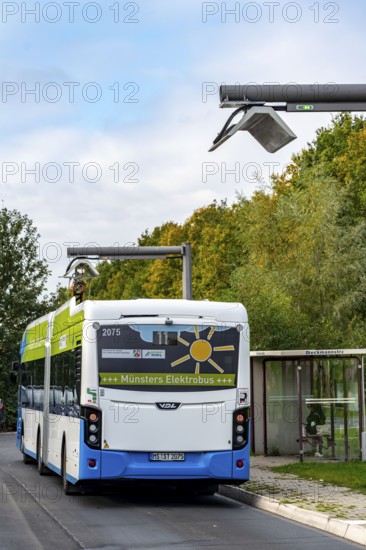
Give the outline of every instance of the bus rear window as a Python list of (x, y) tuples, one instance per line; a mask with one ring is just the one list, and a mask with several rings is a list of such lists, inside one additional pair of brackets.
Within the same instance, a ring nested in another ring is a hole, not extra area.
[(165, 331), (153, 331), (153, 344), (156, 345), (161, 345), (166, 346), (177, 345), (178, 343), (178, 332), (169, 331), (163, 330)]
[(178, 325), (168, 329), (166, 325), (132, 325), (104, 326), (98, 330), (98, 359), (100, 386), (133, 390), (156, 391), (158, 386), (160, 391), (196, 391), (226, 389), (236, 387), (238, 364), (239, 333), (235, 327), (199, 325), (198, 326)]

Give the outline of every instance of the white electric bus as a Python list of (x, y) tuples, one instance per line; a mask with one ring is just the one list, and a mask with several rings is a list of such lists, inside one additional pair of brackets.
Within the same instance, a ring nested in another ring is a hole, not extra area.
[(86, 301), (79, 303), (73, 298), (57, 310), (29, 324), (26, 328), (21, 346), (21, 353), (17, 442), (25, 462), (37, 461), (39, 473), (43, 474), (50, 470), (62, 476), (65, 493), (77, 492), (82, 485), (110, 480), (168, 480), (172, 482), (190, 484), (202, 492), (209, 491), (219, 483), (243, 482), (249, 478), (249, 421), (250, 399), (249, 331), (246, 311), (242, 304), (186, 300), (170, 300)]

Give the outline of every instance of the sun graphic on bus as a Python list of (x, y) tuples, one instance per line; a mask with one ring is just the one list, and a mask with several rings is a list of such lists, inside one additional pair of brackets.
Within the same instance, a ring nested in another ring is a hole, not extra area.
[(194, 330), (196, 339), (191, 343), (178, 336), (177, 340), (184, 345), (190, 348), (189, 350), (189, 354), (185, 355), (171, 363), (171, 366), (174, 367), (182, 363), (191, 359), (196, 360), (195, 374), (200, 374), (200, 365), (206, 361), (220, 373), (224, 373), (224, 369), (211, 358), (212, 352), (234, 351), (234, 345), (218, 346), (213, 347), (210, 342), (210, 341), (215, 331), (216, 327), (212, 327), (209, 332), (206, 340), (201, 338), (199, 334), (199, 328), (195, 325)]

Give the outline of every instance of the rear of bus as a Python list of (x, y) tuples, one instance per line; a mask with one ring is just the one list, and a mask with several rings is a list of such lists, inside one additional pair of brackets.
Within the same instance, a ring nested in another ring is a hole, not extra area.
[(201, 302), (178, 300), (133, 300), (121, 310), (114, 302), (85, 316), (89, 335), (83, 345), (82, 394), (90, 396), (88, 405), (82, 407), (80, 462), (80, 479), (118, 480), (122, 479), (191, 481), (199, 483), (242, 482), (249, 478), (249, 408), (250, 404), (249, 333), (245, 308), (240, 304)]

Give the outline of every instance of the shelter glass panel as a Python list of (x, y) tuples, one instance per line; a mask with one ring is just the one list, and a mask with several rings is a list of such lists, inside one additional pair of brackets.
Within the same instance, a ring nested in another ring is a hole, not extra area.
[[(300, 357), (295, 359), (282, 360), (269, 360), (265, 362), (265, 389), (266, 401), (265, 430), (266, 435), (265, 448), (267, 454), (299, 454), (299, 441), (302, 440), (304, 455), (343, 460), (360, 459), (360, 407), (359, 398), (361, 379), (361, 359), (357, 357), (314, 357), (308, 358)], [(301, 407), (298, 396), (301, 395)], [(300, 375), (297, 380), (298, 371)]]
[[(297, 370), (295, 361), (291, 360), (273, 361), (265, 362), (266, 394), (266, 416), (267, 448), (267, 454), (295, 454), (298, 450), (298, 409), (297, 386)], [(304, 368), (301, 372), (301, 376), (305, 379), (306, 375)]]
[(314, 438), (313, 443), (309, 437), (309, 444), (314, 447), (314, 452), (329, 458), (344, 460), (358, 459), (360, 455), (359, 394), (359, 373), (361, 366), (360, 358), (344, 357), (342, 358), (315, 358), (312, 363), (310, 374), (310, 395), (303, 395), (303, 414), (306, 430), (311, 429), (310, 422), (306, 420), (311, 416), (311, 411), (317, 411), (318, 418), (314, 418), (318, 448)]

